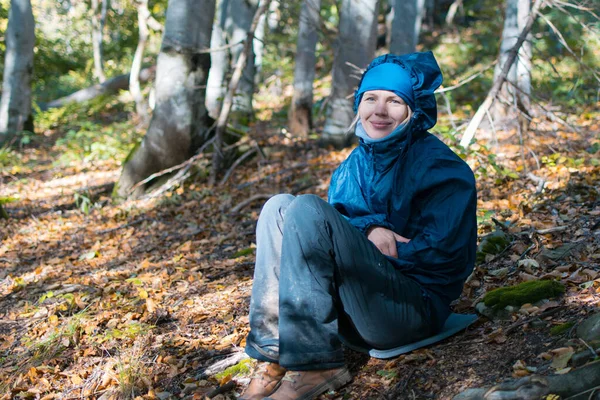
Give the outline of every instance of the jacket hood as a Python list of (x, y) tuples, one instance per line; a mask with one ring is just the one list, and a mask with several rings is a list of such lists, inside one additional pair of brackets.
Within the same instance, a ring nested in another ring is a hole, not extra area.
[[(369, 82), (369, 88), (365, 90), (363, 86), (366, 77), (372, 69), (383, 64), (390, 63), (396, 64), (405, 70), (411, 81), (414, 106), (413, 113), (411, 120), (411, 125), (414, 130), (428, 130), (435, 126), (437, 119), (437, 105), (434, 92), (441, 84), (443, 80), (442, 73), (432, 52), (418, 52), (406, 54), (401, 56), (390, 54), (383, 55), (376, 58), (369, 64), (363, 75), (355, 93), (354, 104), (354, 110), (356, 113), (363, 94), (366, 90), (374, 90), (378, 89), (395, 91), (384, 84), (380, 87), (373, 87)], [(367, 78), (367, 82), (372, 81)]]

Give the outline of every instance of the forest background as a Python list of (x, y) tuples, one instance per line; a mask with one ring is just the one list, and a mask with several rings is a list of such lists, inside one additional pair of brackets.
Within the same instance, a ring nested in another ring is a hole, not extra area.
[[(354, 383), (323, 398), (482, 398), (484, 392), (466, 389), (491, 387), (507, 379), (521, 379), (501, 388), (508, 396), (532, 386), (545, 394), (593, 396), (598, 387), (600, 338), (597, 308), (600, 301), (600, 207), (598, 178), (600, 171), (600, 9), (596, 1), (454, 0), (376, 1), (354, 0), (258, 1), (125, 0), (0, 0), (0, 69), (3, 74), (0, 132), (0, 387), (3, 398), (232, 398), (248, 381), (250, 361), (242, 359), (254, 258), (254, 227), (263, 201), (276, 193), (314, 193), (325, 198), (330, 175), (356, 144), (345, 131), (352, 118), (350, 96), (362, 68), (378, 53), (432, 50), (446, 78), (438, 96), (439, 122), (432, 131), (470, 164), (478, 180), (479, 249), (477, 266), (454, 310), (482, 315), (466, 332), (428, 348), (382, 362), (348, 350)], [(497, 309), (483, 300), (486, 292), (525, 282), (560, 282), (560, 291), (546, 291)]]

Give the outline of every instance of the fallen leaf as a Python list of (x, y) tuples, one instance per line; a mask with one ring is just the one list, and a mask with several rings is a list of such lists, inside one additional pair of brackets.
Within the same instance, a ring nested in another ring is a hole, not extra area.
[(554, 355), (551, 367), (557, 370), (561, 370), (565, 368), (568, 364), (570, 360), (574, 353), (574, 349), (571, 347), (565, 347), (556, 349), (550, 351)]

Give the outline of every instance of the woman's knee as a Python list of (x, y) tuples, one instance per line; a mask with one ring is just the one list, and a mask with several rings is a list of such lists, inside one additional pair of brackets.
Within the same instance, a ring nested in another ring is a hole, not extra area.
[(297, 196), (287, 209), (286, 214), (286, 223), (290, 222), (293, 224), (300, 224), (306, 228), (310, 229), (324, 226), (322, 222), (327, 222), (339, 217), (337, 211), (327, 202), (318, 196), (311, 194), (307, 194), (303, 195)]
[(276, 217), (291, 204), (295, 200), (295, 196), (288, 194), (277, 194), (269, 199), (264, 205), (261, 211), (260, 218), (269, 217), (273, 216)]
[(310, 215), (322, 215), (324, 209), (331, 206), (325, 201), (317, 195), (309, 194), (304, 194), (296, 197), (290, 206), (289, 210), (291, 214), (295, 214), (302, 218), (310, 217)]

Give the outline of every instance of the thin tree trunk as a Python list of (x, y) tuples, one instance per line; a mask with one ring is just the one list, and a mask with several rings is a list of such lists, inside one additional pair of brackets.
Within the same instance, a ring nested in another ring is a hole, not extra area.
[(32, 77), (35, 37), (35, 25), (30, 0), (12, 0), (10, 9), (8, 26), (5, 35), (6, 46), (3, 78), (2, 95), (0, 102), (0, 145), (10, 141), (17, 132), (25, 130), (33, 131), (33, 122), (31, 110), (31, 81)]
[[(91, 0), (92, 18), (92, 40), (94, 64), (94, 77), (102, 84), (106, 79), (104, 72), (103, 51), (103, 33), (105, 24), (107, 9), (107, 4), (108, 0)], [(100, 5), (101, 9), (99, 10)]]
[[(530, 103), (531, 85), (532, 55), (532, 35), (528, 34), (519, 52), (517, 67), (517, 86), (520, 90), (517, 94), (518, 101), (522, 110), (531, 115), (531, 107)], [(528, 17), (531, 11), (531, 7), (530, 0), (519, 0), (518, 7), (518, 21), (519, 31), (523, 30), (527, 24)]]
[[(218, 117), (225, 92), (226, 75), (229, 68), (229, 53), (227, 48), (223, 50), (211, 52), (211, 66), (208, 77), (206, 93), (206, 106), (211, 117), (216, 119)], [(217, 7), (216, 17), (213, 24), (210, 47), (213, 49), (221, 48), (227, 45), (224, 28), (225, 25), (226, 11), (228, 7), (229, 0), (218, 0)]]
[[(258, 4), (258, 0), (229, 0), (229, 7), (225, 24), (225, 28), (230, 39), (230, 43), (236, 43), (245, 40), (248, 32), (251, 27)], [(255, 86), (254, 84), (255, 72), (255, 58), (254, 47), (252, 43), (250, 52), (247, 57), (247, 61), (244, 68), (234, 100), (232, 111), (250, 118), (253, 114), (252, 100)], [(236, 46), (231, 49), (231, 68), (233, 69), (243, 50), (243, 46)], [(257, 26), (254, 26), (255, 31)]]
[(257, 8), (246, 36), (243, 48), (237, 61), (231, 81), (229, 85), (229, 89), (223, 102), (219, 117), (216, 124), (212, 171), (211, 172), (210, 183), (215, 185), (218, 174), (220, 173), (222, 161), (222, 139), (226, 126), (229, 114), (233, 107), (235, 93), (242, 78), (243, 72), (252, 52), (252, 45), (254, 37), (254, 33), (259, 23), (260, 18), (265, 12), (271, 0), (264, 0), (264, 2)]
[(415, 51), (419, 36), (422, 22), (425, 10), (425, 0), (393, 0), (393, 14), (392, 31), (390, 45), (390, 52), (396, 54), (403, 54), (410, 53)]
[(379, 9), (379, 1), (367, 2), (363, 0), (343, 0), (340, 10), (339, 36), (338, 36), (333, 68), (332, 92), (328, 100), (327, 117), (323, 133), (323, 142), (333, 144), (337, 146), (345, 146), (349, 144), (349, 139), (346, 134), (347, 130), (353, 119), (353, 101), (350, 97), (359, 81), (360, 73), (357, 68), (364, 69), (373, 58), (376, 44), (377, 24), (377, 17)]
[(450, 5), (445, 21), (447, 25), (452, 26), (454, 23), (454, 19), (460, 7), (461, 9), (463, 5), (463, 0), (454, 0), (452, 4)]
[(491, 89), (486, 98), (473, 117), (466, 129), (460, 142), (460, 146), (468, 147), (475, 134), (476, 131), (484, 117), (494, 102), (499, 93), (501, 88), (507, 77), (510, 69), (516, 59), (519, 50), (529, 34), (537, 17), (537, 14), (544, 0), (536, 0), (527, 19), (527, 23), (519, 35), (517, 41), (514, 46), (509, 52), (506, 60), (502, 66), (501, 73), (495, 81)]
[[(215, 5), (214, 1), (203, 1), (199, 7), (197, 0), (170, 0), (168, 5), (164, 36), (157, 64), (156, 93), (156, 106), (147, 132), (140, 146), (132, 152), (125, 163), (121, 176), (115, 190), (115, 194), (122, 198), (130, 196), (130, 189), (138, 182), (154, 173), (178, 164), (189, 158), (202, 144), (208, 140), (210, 121), (205, 108), (205, 87), (210, 66), (210, 54), (202, 51), (210, 46), (210, 37)], [(146, 187), (140, 185), (131, 195), (136, 197), (142, 194)]]
[(135, 101), (137, 113), (144, 124), (148, 123), (148, 117), (147, 105), (141, 92), (139, 76), (141, 69), (145, 47), (149, 33), (147, 21), (150, 14), (148, 7), (148, 0), (139, 0), (138, 11), (138, 21), (139, 39), (138, 43), (132, 64), (129, 83), (129, 89)]
[[(495, 122), (517, 121), (518, 112), (513, 106), (515, 98), (520, 109), (527, 112), (530, 109), (528, 96), (531, 91), (531, 45), (530, 41), (531, 37), (530, 34), (519, 50), (516, 60), (509, 71), (506, 79), (508, 82), (504, 83), (501, 88), (499, 94), (500, 98), (506, 99), (506, 102), (495, 102), (490, 111)], [(514, 46), (520, 33), (526, 25), (530, 10), (529, 0), (507, 0), (503, 32), (499, 58), (500, 62), (496, 66), (494, 74), (494, 81), (498, 78), (501, 72), (501, 67), (508, 58), (508, 54)], [(509, 82), (518, 87), (523, 93), (519, 95), (519, 91), (514, 89)]]
[(302, 6), (300, 17), (295, 64), (294, 79), (294, 90), (288, 118), (288, 123), (291, 134), (305, 136), (311, 131), (312, 127), (313, 83), (315, 75), (316, 54), (315, 52), (318, 39), (320, 0), (304, 0)]

